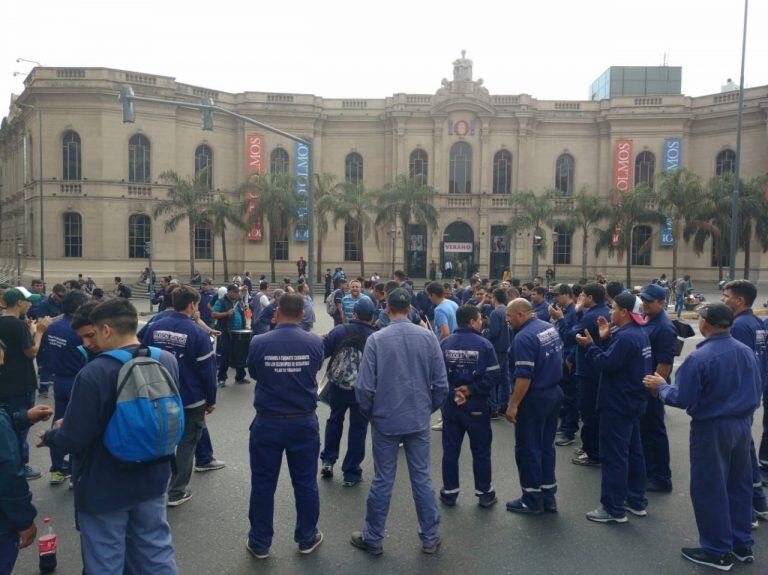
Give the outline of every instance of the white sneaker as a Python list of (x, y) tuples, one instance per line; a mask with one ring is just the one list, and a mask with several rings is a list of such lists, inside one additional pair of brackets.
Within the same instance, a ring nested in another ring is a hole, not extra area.
[(443, 429), (443, 421), (441, 418), (437, 423), (432, 426), (431, 427), (432, 430), (437, 431), (442, 431)]

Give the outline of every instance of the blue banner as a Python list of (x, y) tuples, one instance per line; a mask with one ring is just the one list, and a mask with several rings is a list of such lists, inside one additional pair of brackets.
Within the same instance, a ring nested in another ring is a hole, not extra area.
[[(665, 172), (673, 172), (680, 168), (682, 163), (682, 142), (680, 138), (667, 138), (664, 143), (663, 160), (663, 168)], [(673, 222), (672, 218), (667, 218), (665, 225), (661, 230), (660, 241), (662, 246), (670, 246), (674, 244), (674, 239), (672, 229)]]
[(306, 145), (295, 142), (295, 166), (296, 192), (299, 197), (299, 205), (297, 211), (297, 222), (294, 234), (294, 241), (309, 241), (308, 212), (308, 187), (310, 174), (309, 173), (309, 149)]

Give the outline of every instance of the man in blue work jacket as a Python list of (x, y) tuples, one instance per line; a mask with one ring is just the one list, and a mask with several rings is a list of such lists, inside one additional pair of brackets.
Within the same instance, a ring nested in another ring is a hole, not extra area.
[[(216, 322), (217, 330), (221, 332), (217, 344), (216, 352), (218, 367), (217, 381), (220, 387), (225, 387), (227, 379), (233, 343), (231, 335), (232, 331), (245, 329), (245, 319), (243, 307), (240, 303), (240, 291), (238, 286), (230, 283), (227, 287), (226, 296), (218, 299), (213, 308), (212, 317)], [(236, 368), (235, 382), (240, 384), (249, 383), (245, 376), (245, 368)]]
[(205, 424), (205, 416), (213, 412), (216, 402), (216, 360), (210, 338), (206, 330), (196, 324), (194, 320), (200, 296), (193, 288), (182, 286), (174, 290), (171, 302), (174, 312), (150, 325), (143, 339), (144, 345), (160, 348), (175, 356), (179, 365), (180, 392), (184, 408), (184, 431), (175, 453), (175, 466), (168, 490), (168, 506), (175, 507), (183, 504), (191, 498), (192, 494), (188, 487), (193, 468), (194, 455)]
[[(61, 302), (63, 315), (51, 323), (43, 336), (41, 344), (40, 357), (43, 358), (45, 368), (51, 374), (54, 388), (54, 421), (62, 419), (68, 406), (75, 378), (86, 362), (85, 358), (78, 348), (83, 342), (71, 325), (73, 315), (89, 298), (79, 291), (71, 291), (66, 294)], [(58, 485), (64, 483), (71, 475), (69, 460), (65, 461), (65, 454), (54, 448), (50, 450), (51, 463), (50, 472), (50, 485)]]
[[(677, 349), (677, 331), (667, 313), (666, 292), (659, 284), (652, 283), (647, 285), (639, 295), (647, 322), (644, 328), (651, 344), (652, 360), (652, 369), (669, 381)], [(641, 420), (641, 440), (645, 458), (647, 478), (646, 491), (655, 492), (670, 492), (672, 488), (669, 441), (664, 420), (664, 405), (658, 398), (653, 396), (648, 398), (647, 408)]]
[(603, 523), (627, 523), (626, 511), (641, 517), (646, 515), (647, 501), (645, 497), (646, 471), (640, 436), (640, 420), (645, 412), (648, 394), (643, 382), (644, 377), (652, 373), (650, 341), (642, 327), (646, 323), (640, 312), (636, 296), (629, 293), (620, 293), (614, 297), (610, 323), (601, 317), (597, 320), (600, 340), (609, 340), (605, 350), (597, 346), (588, 330), (576, 338), (579, 346), (585, 350), (586, 361), (601, 374), (597, 402), (600, 420), (599, 436), (601, 460), (601, 507), (586, 514), (588, 520)]
[(575, 441), (575, 435), (579, 428), (578, 381), (574, 373), (574, 365), (576, 349), (575, 339), (566, 336), (576, 320), (575, 303), (572, 288), (567, 284), (558, 284), (553, 291), (553, 299), (554, 305), (548, 306), (548, 313), (563, 341), (563, 353), (564, 357), (563, 376), (560, 385), (564, 395), (560, 416), (561, 420), (559, 430), (561, 437), (555, 441), (555, 446), (565, 446), (572, 445)]
[(515, 457), (523, 493), (520, 498), (508, 502), (506, 506), (508, 511), (525, 514), (538, 514), (544, 511), (556, 512), (555, 441), (559, 412), (564, 395), (558, 384), (562, 378), (563, 348), (559, 334), (554, 326), (535, 317), (531, 303), (520, 297), (507, 304), (507, 321), (516, 332), (509, 351), (512, 391), (506, 417), (508, 421), (515, 424)]
[[(762, 384), (765, 389), (768, 365), (768, 359), (766, 355), (766, 331), (763, 322), (755, 316), (752, 307), (757, 295), (757, 291), (754, 285), (747, 280), (735, 280), (726, 284), (723, 289), (722, 302), (732, 310), (734, 317), (731, 333), (734, 338), (748, 347), (754, 352), (762, 377)], [(751, 440), (751, 453), (753, 480), (753, 504), (754, 512), (753, 525), (759, 519), (764, 521), (768, 520), (768, 504), (762, 485), (760, 469), (753, 440)]]
[(511, 339), (509, 326), (506, 319), (506, 308), (508, 301), (507, 289), (497, 287), (493, 292), (493, 302), (494, 308), (488, 319), (488, 327), (484, 330), (483, 334), (491, 343), (496, 353), (500, 370), (497, 385), (489, 392), (489, 403), (492, 419), (498, 419), (501, 413), (505, 413), (508, 406), (510, 391), (508, 352)]
[(296, 501), (297, 519), (294, 536), (301, 554), (310, 554), (323, 542), (323, 535), (317, 528), (320, 507), (317, 472), (320, 443), (318, 420), (315, 412), (317, 404), (317, 374), (323, 362), (324, 354), (322, 341), (318, 335), (300, 329), (304, 306), (303, 298), (298, 294), (285, 293), (281, 296), (276, 315), (276, 328), (268, 333), (256, 336), (251, 340), (247, 362), (249, 371), (256, 383), (254, 402), (256, 414), (250, 429), (251, 492), (249, 513), (250, 529), (246, 546), (251, 554), (260, 560), (269, 557), (273, 534), (274, 496), (285, 451)]
[(491, 456), (492, 432), (488, 395), (497, 388), (500, 371), (496, 353), (491, 343), (481, 336), (482, 318), (477, 307), (466, 305), (458, 308), (456, 318), (458, 329), (440, 343), (446, 367), (449, 387), (449, 392), (442, 405), (443, 429), (442, 439), (443, 449), (442, 471), (443, 486), (440, 492), (440, 500), (448, 506), (455, 505), (459, 492), (459, 459), (465, 432), (469, 437), (470, 447), (472, 454), (476, 496), (481, 507), (490, 507), (498, 501), (492, 485)]
[(368, 498), (365, 525), (362, 532), (353, 532), (350, 541), (352, 545), (376, 556), (381, 555), (387, 516), (397, 468), (398, 446), (402, 443), (404, 447), (418, 519), (423, 552), (429, 554), (436, 553), (441, 541), (438, 533), (440, 514), (435, 499), (429, 472), (430, 416), (440, 407), (448, 392), (448, 386), (443, 356), (434, 334), (413, 324), (408, 318), (410, 295), (405, 288), (397, 288), (388, 295), (388, 312), (391, 322), (387, 328), (370, 336), (366, 344), (362, 365), (355, 390), (360, 409), (371, 423), (375, 475)]
[(733, 320), (733, 313), (727, 305), (714, 302), (700, 309), (699, 330), (705, 338), (677, 370), (674, 384), (669, 384), (657, 374), (645, 378), (644, 383), (667, 405), (685, 409), (691, 418), (690, 443), (690, 492), (699, 534), (699, 548), (682, 548), (682, 555), (691, 562), (730, 571), (734, 558), (741, 562), (753, 562), (751, 527), (753, 487), (750, 448), (752, 418), (759, 404), (762, 384), (760, 368), (752, 350), (739, 342), (729, 333)]
[(200, 318), (204, 323), (210, 327), (213, 327), (214, 323), (212, 316), (212, 308), (217, 298), (217, 294), (215, 288), (214, 290), (210, 279), (204, 279), (201, 286), (200, 293), (200, 297), (198, 305), (198, 309)]
[(550, 322), (550, 316), (548, 310), (549, 306), (546, 300), (547, 293), (547, 289), (542, 286), (536, 286), (531, 292), (531, 300), (534, 315), (539, 319), (546, 322)]
[[(572, 463), (585, 466), (596, 466), (600, 464), (599, 443), (599, 417), (597, 411), (597, 398), (600, 372), (586, 360), (586, 348), (577, 345), (575, 357), (575, 374), (578, 380), (579, 390), (579, 409), (582, 421), (581, 435), (582, 445)], [(575, 319), (571, 327), (566, 331), (564, 339), (566, 346), (576, 345), (576, 335), (588, 330), (593, 340), (599, 341), (597, 320), (600, 316), (607, 320), (611, 312), (605, 302), (606, 296), (605, 288), (599, 283), (594, 282), (585, 284), (575, 306)]]
[[(351, 363), (361, 356), (358, 352), (363, 349), (368, 337), (376, 331), (372, 324), (374, 317), (374, 304), (367, 298), (361, 298), (355, 303), (352, 321), (333, 328), (323, 339), (324, 356), (331, 359), (328, 366), (329, 388), (328, 399), (331, 410), (326, 426), (324, 448), (320, 456), (322, 463), (321, 475), (325, 478), (331, 478), (333, 474), (333, 467), (339, 456), (339, 448), (343, 432), (345, 413), (349, 411), (349, 425), (347, 443), (347, 452), (342, 467), (344, 486), (350, 487), (360, 483), (362, 474), (361, 464), (365, 456), (365, 445), (368, 423), (366, 419), (360, 411), (355, 395), (354, 386), (348, 386), (353, 382), (335, 381), (331, 372), (338, 362), (347, 361)], [(343, 378), (356, 378), (360, 364), (347, 366), (339, 376)]]

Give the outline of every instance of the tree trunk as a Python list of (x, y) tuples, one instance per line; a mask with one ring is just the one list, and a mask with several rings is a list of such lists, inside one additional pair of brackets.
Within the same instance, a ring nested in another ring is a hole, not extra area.
[(746, 234), (744, 240), (744, 247), (743, 245), (744, 253), (744, 279), (749, 279), (750, 271), (750, 253), (751, 239), (750, 237), (751, 233), (751, 229), (746, 231)]
[(275, 234), (274, 230), (276, 226), (274, 226), (270, 221), (269, 244), (269, 254), (271, 270), (271, 282), (274, 284), (276, 275), (275, 274)]
[(631, 289), (631, 258), (629, 253), (627, 253), (626, 255), (625, 253), (626, 263), (626, 283), (625, 287), (628, 289)]
[(361, 272), (361, 276), (365, 278), (364, 248), (363, 227), (359, 222), (357, 226), (357, 231), (358, 235), (357, 237), (359, 245), (359, 252)]
[[(222, 249), (223, 265), (225, 278), (229, 276), (228, 267), (228, 261), (227, 257), (226, 244), (225, 227), (222, 226), (221, 233)], [(215, 261), (215, 256), (214, 259)]]
[(216, 259), (215, 256), (215, 235), (213, 235), (212, 238), (212, 272), (211, 276), (214, 282), (216, 277), (215, 274), (216, 269), (215, 266)]
[(322, 239), (318, 234), (317, 260), (316, 280), (318, 284), (323, 281), (322, 270), (322, 248), (323, 244)]
[(190, 273), (189, 278), (191, 279), (194, 274), (195, 261), (194, 244), (194, 235), (195, 231), (194, 227), (194, 223), (190, 220), (189, 225), (189, 247), (190, 253), (189, 257), (190, 267)]
[(586, 225), (583, 227), (582, 254), (582, 279), (587, 280), (587, 269), (588, 247), (588, 228)]
[(722, 253), (722, 242), (719, 238), (716, 251), (719, 277), (719, 281), (723, 281), (723, 276)]
[[(405, 221), (401, 223), (403, 231), (402, 233), (403, 237), (403, 268), (406, 274), (410, 277), (411, 272), (408, 268), (408, 248), (410, 241), (409, 224)], [(395, 238), (395, 244), (396, 242), (396, 236)]]
[(672, 259), (672, 277), (673, 279), (677, 278), (678, 256), (678, 249), (677, 238), (673, 238), (672, 253), (673, 258)]

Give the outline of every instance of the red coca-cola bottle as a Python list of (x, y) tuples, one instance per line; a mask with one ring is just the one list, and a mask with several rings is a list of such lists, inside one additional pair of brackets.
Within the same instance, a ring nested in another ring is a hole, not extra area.
[(45, 574), (53, 573), (56, 569), (57, 565), (57, 537), (53, 530), (50, 517), (45, 517), (44, 522), (43, 535), (38, 538), (39, 554), (39, 567), (40, 573)]

